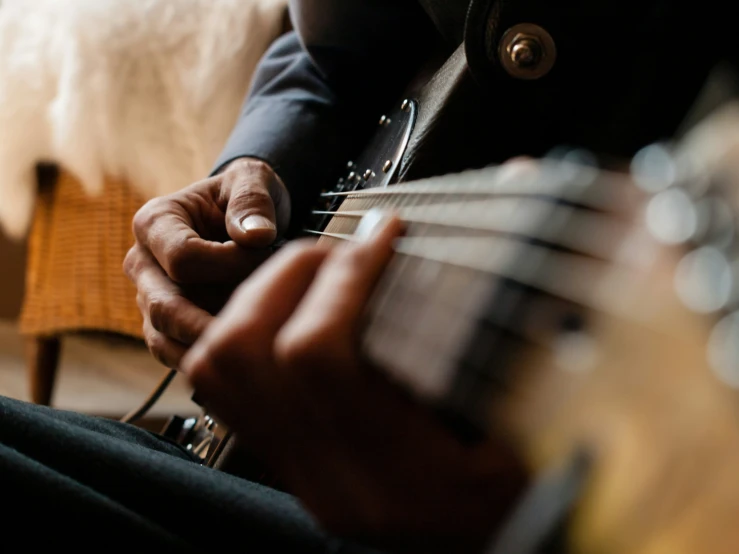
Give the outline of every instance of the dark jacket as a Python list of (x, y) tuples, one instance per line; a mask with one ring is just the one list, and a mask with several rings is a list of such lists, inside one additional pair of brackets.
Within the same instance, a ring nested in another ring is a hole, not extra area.
[[(540, 155), (556, 145), (582, 146), (601, 153), (627, 157), (646, 143), (671, 136), (692, 104), (710, 69), (731, 50), (733, 41), (707, 2), (698, 11), (694, 4), (649, 0), (602, 1), (582, 0), (564, 2), (499, 0), (503, 12), (498, 24), (504, 27), (520, 22), (536, 22), (546, 28), (556, 40), (558, 58), (552, 73), (537, 81), (519, 81), (491, 64), (491, 79), (471, 103), (473, 117), (459, 123), (459, 134), (481, 134), (476, 140), (484, 141), (490, 164), (518, 154)], [(385, 108), (396, 101), (421, 62), (431, 51), (456, 46), (444, 43), (430, 19), (415, 0), (290, 0), (290, 11), (295, 30), (277, 40), (262, 60), (240, 118), (216, 168), (237, 157), (254, 156), (269, 162), (283, 179), (291, 193), (295, 221), (300, 222), (321, 188), (331, 187), (344, 163), (359, 151)]]

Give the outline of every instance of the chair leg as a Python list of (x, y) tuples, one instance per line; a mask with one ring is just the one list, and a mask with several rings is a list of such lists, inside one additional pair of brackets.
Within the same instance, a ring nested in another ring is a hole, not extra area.
[(31, 396), (32, 401), (37, 404), (49, 406), (51, 402), (61, 348), (61, 341), (59, 337), (28, 337), (26, 341), (26, 358)]

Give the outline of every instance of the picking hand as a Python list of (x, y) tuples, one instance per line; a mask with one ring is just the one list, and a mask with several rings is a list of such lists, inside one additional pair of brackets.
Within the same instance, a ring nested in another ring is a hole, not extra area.
[(143, 316), (145, 340), (152, 354), (162, 363), (171, 368), (178, 368), (182, 357), (212, 320), (238, 284), (270, 255), (269, 247), (288, 225), (290, 214), (289, 195), (283, 184), (268, 165), (258, 160), (243, 158), (233, 162), (221, 173), (170, 195), (152, 200), (142, 207), (136, 215), (133, 224), (136, 243), (129, 251), (123, 268), (138, 289), (137, 302)]

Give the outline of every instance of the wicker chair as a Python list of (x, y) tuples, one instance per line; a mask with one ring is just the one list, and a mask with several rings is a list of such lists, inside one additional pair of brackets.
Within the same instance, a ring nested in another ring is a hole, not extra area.
[(145, 201), (124, 183), (111, 181), (106, 184), (103, 194), (93, 197), (86, 194), (77, 180), (67, 172), (47, 167), (39, 171), (39, 197), (29, 238), (25, 296), (20, 321), (21, 332), (26, 337), (28, 370), (32, 400), (39, 404), (50, 405), (62, 339), (65, 334), (89, 331), (114, 333), (138, 339), (142, 338), (142, 320), (136, 305), (136, 290), (122, 273), (122, 262), (133, 241), (131, 222), (135, 213)]

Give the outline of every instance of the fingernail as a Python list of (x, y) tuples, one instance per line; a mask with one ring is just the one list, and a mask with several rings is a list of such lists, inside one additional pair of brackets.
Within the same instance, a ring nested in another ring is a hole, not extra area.
[(389, 213), (379, 208), (372, 208), (363, 216), (354, 234), (360, 241), (365, 241), (369, 240), (374, 236), (393, 219), (392, 214)]
[(260, 215), (252, 215), (245, 218), (242, 222), (242, 227), (245, 231), (258, 230), (265, 230), (274, 231), (276, 228), (274, 223), (265, 217)]

